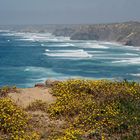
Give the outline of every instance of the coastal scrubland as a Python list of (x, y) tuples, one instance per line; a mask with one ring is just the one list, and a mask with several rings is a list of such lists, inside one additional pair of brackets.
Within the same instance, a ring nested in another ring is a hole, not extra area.
[[(95, 80), (91, 80), (70, 79), (72, 80), (60, 81), (55, 82), (49, 87), (40, 87), (43, 88), (39, 91), (45, 90), (44, 91), (48, 90), (48, 94), (49, 94), (55, 99), (51, 102), (48, 102), (48, 100), (37, 100), (31, 101), (27, 106), (21, 106), (17, 103), (19, 99), (15, 100), (10, 94), (19, 94), (20, 96), (22, 90), (15, 87), (12, 88), (6, 87), (0, 89), (0, 139), (5, 140), (71, 140), (140, 140), (140, 84), (136, 82), (128, 82), (127, 80), (121, 81)], [(45, 94), (45, 93), (37, 93), (40, 94)]]

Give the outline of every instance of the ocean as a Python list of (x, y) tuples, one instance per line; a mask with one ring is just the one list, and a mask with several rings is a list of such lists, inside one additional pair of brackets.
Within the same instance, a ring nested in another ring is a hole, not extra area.
[(71, 40), (67, 37), (57, 37), (49, 33), (24, 33), (13, 31), (0, 31), (0, 86), (8, 85), (11, 86), (15, 85), (18, 87), (26, 88), (27, 87), (33, 87), (35, 83), (43, 82), (48, 79), (52, 79), (61, 80), (73, 78), (94, 79), (98, 79), (121, 80), (125, 79), (140, 82), (140, 47), (123, 46), (119, 44), (107, 42), (92, 41), (82, 40)]

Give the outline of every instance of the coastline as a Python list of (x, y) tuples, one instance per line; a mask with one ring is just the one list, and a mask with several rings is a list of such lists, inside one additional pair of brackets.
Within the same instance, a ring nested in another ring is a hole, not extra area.
[[(108, 78), (115, 78), (120, 76), (120, 79), (127, 79), (131, 80), (132, 79), (139, 80), (139, 51), (137, 51), (140, 47), (119, 45), (122, 43), (114, 41), (110, 42), (106, 41), (88, 41), (83, 40), (83, 41), (64, 40), (64, 38), (58, 38), (54, 36), (46, 36), (46, 34), (34, 33), (26, 33), (22, 34), (16, 32), (16, 33), (4, 35), (5, 39), (6, 39), (4, 45), (5, 47), (1, 48), (1, 56), (3, 57), (3, 61), (6, 55), (12, 64), (12, 67), (6, 68), (9, 63), (9, 62), (1, 62), (1, 66), (3, 66), (1, 73), (1, 77), (6, 77), (7, 80), (0, 85), (8, 84), (13, 85), (17, 83), (13, 80), (17, 77), (19, 87), (24, 87), (24, 84), (26, 84), (26, 87), (32, 87), (35, 82), (40, 82), (45, 80), (44, 77), (52, 77), (60, 79), (61, 77), (65, 79), (65, 78), (74, 77), (94, 77), (98, 79), (103, 78), (103, 79)], [(23, 67), (20, 61), (17, 65), (20, 67), (14, 67), (15, 64), (14, 61), (17, 62), (18, 59), (12, 57), (12, 61), (10, 56), (9, 58), (7, 54), (8, 52), (9, 54), (12, 47), (14, 52), (14, 50), (24, 54), (26, 54), (27, 49), (29, 49), (28, 53), (27, 51), (28, 56), (33, 54), (32, 50), (36, 53), (31, 58), (31, 59), (35, 57), (36, 64), (32, 63), (33, 61), (28, 58), (29, 57), (25, 57), (21, 60), (24, 64)], [(23, 78), (27, 76), (27, 78), (23, 80), (23, 83), (19, 83), (20, 81), (16, 75), (17, 71), (19, 75), (23, 76)], [(6, 73), (12, 74), (10, 75), (13, 76), (10, 83), (8, 80), (8, 77)], [(72, 63), (73, 66), (69, 66), (72, 64), (67, 64), (67, 60), (74, 63), (75, 59), (78, 65), (77, 67), (76, 64)], [(48, 60), (51, 60), (52, 67), (48, 68), (47, 65), (49, 65)], [(54, 61), (62, 62), (60, 66), (56, 62)], [(115, 76), (110, 77), (111, 73), (114, 73)], [(125, 71), (119, 71), (122, 67)], [(15, 47), (15, 43), (18, 43), (18, 46)], [(131, 67), (134, 71), (130, 71)], [(11, 43), (13, 38), (14, 43)], [(6, 67), (2, 64), (7, 64)], [(111, 71), (110, 75), (107, 73)], [(38, 55), (41, 57), (38, 59)], [(28, 62), (31, 61), (30, 65)], [(16, 73), (11, 73), (12, 71)], [(104, 72), (101, 70), (104, 69)], [(118, 76), (115, 75), (118, 73)], [(29, 46), (28, 48), (25, 46)], [(113, 45), (106, 45), (111, 44)], [(119, 70), (116, 72), (114, 71)], [(22, 50), (22, 52), (19, 51)], [(38, 77), (35, 76), (38, 75)], [(15, 78), (14, 77), (15, 74)]]
[(56, 29), (53, 33), (54, 35), (59, 36), (68, 36), (73, 40), (92, 40), (105, 41), (118, 42), (124, 45), (135, 46), (140, 46), (140, 39), (139, 41), (140, 35), (140, 22), (121, 22), (123, 23), (119, 23), (101, 24), (97, 24), (83, 25), (79, 25), (79, 27), (71, 28), (73, 27), (65, 27), (61, 29)]

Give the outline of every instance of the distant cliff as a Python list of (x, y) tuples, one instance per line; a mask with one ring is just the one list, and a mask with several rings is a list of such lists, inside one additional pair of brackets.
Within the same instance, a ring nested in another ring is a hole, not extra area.
[(55, 35), (70, 36), (72, 40), (91, 40), (108, 41), (113, 41), (121, 43), (125, 45), (140, 46), (140, 22), (125, 22), (123, 23), (118, 23), (108, 24), (104, 24), (86, 25), (80, 25), (75, 28), (69, 27), (70, 28), (57, 29), (52, 33)]

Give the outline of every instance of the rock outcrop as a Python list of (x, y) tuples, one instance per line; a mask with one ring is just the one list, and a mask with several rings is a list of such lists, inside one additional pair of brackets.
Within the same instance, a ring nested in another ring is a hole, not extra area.
[(44, 88), (45, 86), (45, 84), (43, 83), (37, 83), (37, 85), (36, 83), (34, 87)]
[(51, 80), (49, 79), (45, 81), (45, 85), (48, 89), (49, 88), (56, 84), (60, 82), (60, 81), (55, 80)]

